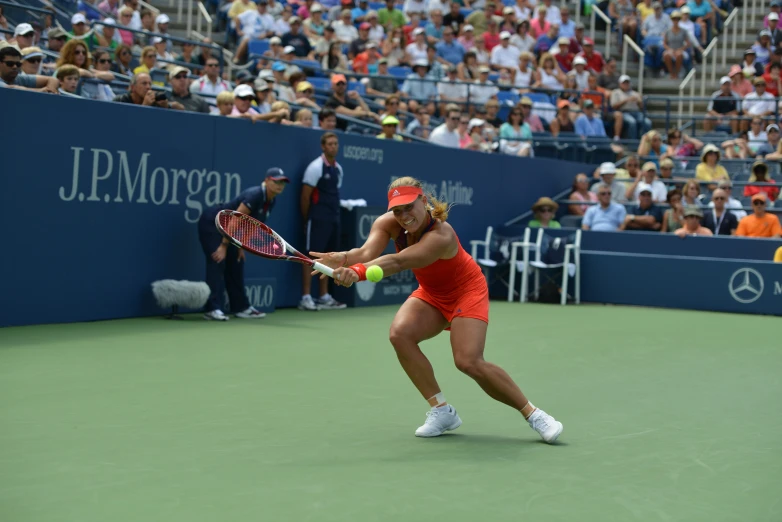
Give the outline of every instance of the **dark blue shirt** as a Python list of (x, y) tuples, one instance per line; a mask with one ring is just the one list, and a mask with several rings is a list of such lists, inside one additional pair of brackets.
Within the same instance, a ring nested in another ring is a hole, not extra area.
[(340, 222), (340, 197), (339, 190), (342, 184), (343, 172), (342, 168), (335, 160), (331, 165), (327, 162), (322, 154), (310, 163), (304, 174), (303, 183), (314, 188), (311, 198), (308, 220), (316, 220), (334, 222)]
[(228, 202), (219, 204), (208, 209), (204, 215), (204, 219), (213, 221), (220, 210), (227, 209), (236, 211), (243, 202), (250, 210), (250, 216), (262, 222), (267, 220), (276, 201), (276, 200), (267, 201), (265, 186), (261, 185), (247, 189), (243, 191), (233, 199)]
[(637, 205), (632, 215), (641, 216), (647, 216), (651, 215), (655, 217), (657, 223), (662, 223), (663, 217), (663, 213), (661, 208), (656, 205), (652, 205), (646, 209), (642, 209)]
[(285, 34), (281, 37), (281, 42), (283, 47), (290, 45), (295, 48), (295, 56), (302, 58), (306, 58), (312, 50), (311, 44), (305, 35), (301, 32), (295, 35), (289, 32)]

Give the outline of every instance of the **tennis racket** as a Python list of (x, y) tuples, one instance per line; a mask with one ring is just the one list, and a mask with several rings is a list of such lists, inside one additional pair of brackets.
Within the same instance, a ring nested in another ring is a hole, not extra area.
[(271, 259), (292, 261), (310, 266), (315, 270), (333, 278), (333, 269), (310, 258), (289, 245), (281, 236), (265, 224), (250, 216), (237, 211), (229, 210), (222, 210), (216, 216), (215, 223), (218, 230), (236, 246), (253, 254), (266, 258)]

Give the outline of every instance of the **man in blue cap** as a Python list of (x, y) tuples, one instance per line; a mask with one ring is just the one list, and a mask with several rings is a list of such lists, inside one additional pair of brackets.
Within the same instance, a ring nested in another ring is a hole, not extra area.
[(283, 192), (289, 179), (280, 168), (275, 167), (268, 169), (264, 182), (259, 186), (246, 189), (229, 202), (219, 204), (206, 210), (201, 217), (198, 225), (199, 237), (206, 259), (206, 280), (211, 292), (205, 308), (204, 318), (210, 320), (228, 321), (228, 317), (222, 310), (221, 302), (225, 291), (227, 291), (231, 309), (237, 318), (247, 319), (262, 318), (266, 315), (250, 305), (244, 290), (244, 251), (236, 247), (219, 233), (215, 225), (215, 218), (221, 209), (230, 209), (247, 214), (263, 222), (267, 220), (276, 202), (275, 198)]

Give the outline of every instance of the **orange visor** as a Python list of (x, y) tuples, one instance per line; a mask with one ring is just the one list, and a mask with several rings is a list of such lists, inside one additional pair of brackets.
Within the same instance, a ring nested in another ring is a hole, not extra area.
[(388, 210), (396, 206), (405, 205), (409, 204), (415, 201), (419, 196), (423, 196), (423, 192), (421, 188), (410, 186), (401, 186), (389, 190), (388, 195)]

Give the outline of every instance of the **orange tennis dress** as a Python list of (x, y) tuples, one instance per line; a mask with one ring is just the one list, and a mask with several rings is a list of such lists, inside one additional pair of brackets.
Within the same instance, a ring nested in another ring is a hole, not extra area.
[[(437, 308), (449, 323), (456, 317), (474, 318), (488, 323), (489, 301), (488, 287), (483, 272), (474, 260), (463, 248), (457, 237), (458, 251), (457, 255), (450, 259), (440, 259), (426, 267), (412, 270), (420, 286), (409, 296), (421, 300)], [(407, 244), (405, 235), (401, 235), (395, 242), (397, 252), (405, 248)], [(435, 222), (433, 219), (424, 234), (431, 229)]]

